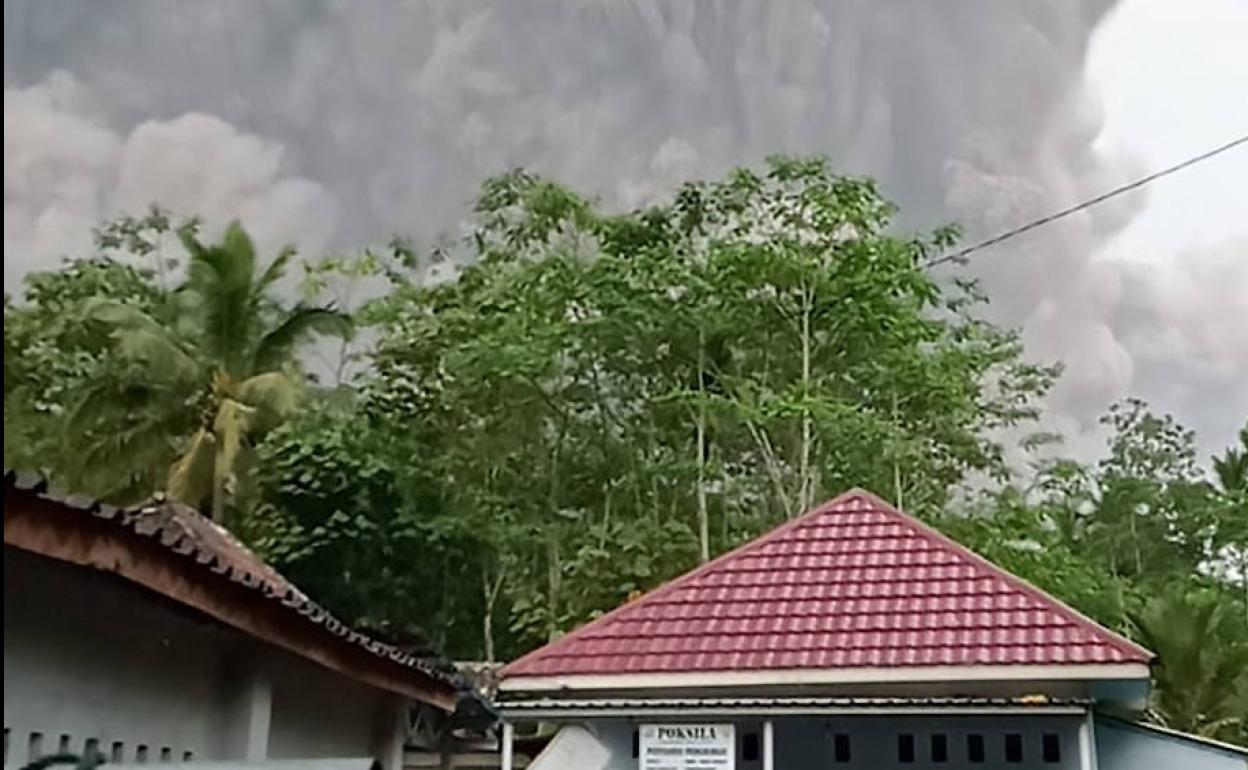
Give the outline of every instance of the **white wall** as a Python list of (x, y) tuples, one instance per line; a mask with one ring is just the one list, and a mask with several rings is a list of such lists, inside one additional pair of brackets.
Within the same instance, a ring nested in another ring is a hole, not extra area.
[(107, 758), (118, 742), (127, 761), (144, 745), (152, 762), (164, 755), (180, 760), (186, 751), (199, 758), (217, 755), (219, 674), (228, 639), (209, 625), (175, 613), (114, 576), (100, 575), (85, 581), (82, 570), (6, 547), (4, 553), (4, 721), (9, 747), (6, 764), (24, 761), (32, 733), (42, 734), (42, 753), (56, 753), (67, 735), (70, 751), (81, 752), (86, 740), (95, 740)]
[(237, 759), (396, 756), (401, 699), (356, 683), (315, 664), (255, 640), (115, 576), (4, 547), (4, 723), (6, 734), (6, 768), (25, 763), (32, 734), (39, 734), (42, 754), (58, 752), (64, 736), (69, 750), (79, 754), (92, 739), (109, 759), (116, 743), (123, 762), (135, 762), (144, 750), (148, 761), (193, 759)]

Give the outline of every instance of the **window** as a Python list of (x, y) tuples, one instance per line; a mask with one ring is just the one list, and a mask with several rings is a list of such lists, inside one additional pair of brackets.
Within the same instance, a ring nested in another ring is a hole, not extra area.
[(194, 755), (192, 751), (187, 750), (182, 752), (182, 762), (190, 762), (194, 759)]
[(900, 734), (898, 737), (898, 761), (901, 763), (913, 763), (915, 760), (915, 736), (911, 734)]
[(1058, 734), (1047, 733), (1042, 736), (1042, 755), (1044, 763), (1060, 763), (1061, 759), (1060, 740)]
[(983, 734), (968, 734), (967, 739), (967, 749), (968, 761), (972, 763), (985, 763), (985, 742)]
[(159, 756), (161, 762), (172, 762), (172, 749), (167, 746), (161, 748)]
[(635, 728), (632, 733), (632, 754), (633, 758), (639, 758), (639, 731)]
[(71, 744), (72, 740), (70, 734), (61, 734), (58, 743), (58, 754), (67, 754), (71, 752)]
[(931, 760), (935, 763), (944, 763), (948, 761), (948, 743), (946, 734), (933, 734), (931, 737)]
[(124, 760), (124, 747), (123, 743), (119, 741), (114, 741), (111, 746), (110, 762), (118, 764), (122, 763)]
[(28, 751), (27, 756), (29, 760), (35, 760), (43, 757), (43, 735), (39, 732), (31, 732), (28, 741)]
[(835, 734), (833, 741), (833, 751), (834, 761), (838, 763), (847, 763), (851, 761), (850, 738), (848, 734)]
[(1023, 760), (1023, 744), (1021, 734), (1015, 733), (1010, 733), (1005, 735), (1005, 759), (1007, 763), (1021, 763)]
[(743, 761), (757, 761), (759, 757), (759, 737), (757, 733), (745, 733), (742, 737), (741, 753)]
[(148, 760), (148, 748), (146, 744), (141, 744), (136, 747), (135, 759), (136, 763), (146, 763)]

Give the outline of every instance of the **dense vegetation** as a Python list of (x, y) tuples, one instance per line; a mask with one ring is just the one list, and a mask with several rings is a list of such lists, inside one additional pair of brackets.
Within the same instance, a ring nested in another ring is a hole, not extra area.
[[(329, 607), (378, 633), (415, 643), (422, 634), (454, 656), (508, 659), (850, 486), (870, 487), (1091, 616), (1161, 652), (1153, 716), (1174, 727), (1240, 741), (1248, 734), (1248, 432), (1206, 471), (1189, 431), (1132, 400), (1105, 417), (1113, 439), (1099, 464), (1056, 459), (1051, 437), (1033, 434), (1039, 401), (1060, 370), (1026, 361), (1019, 337), (976, 317), (982, 298), (972, 282), (934, 279), (922, 264), (954, 240), (952, 229), (916, 237), (895, 235), (891, 209), (869, 181), (833, 176), (821, 160), (777, 159), (761, 174), (739, 169), (718, 183), (687, 183), (664, 206), (612, 215), (559, 186), (518, 171), (485, 183), (468, 237), (421, 259), (401, 241), (379, 251), (305, 262), (296, 306), (277, 287), (295, 255), (285, 251), (265, 265), (240, 227), (231, 227), (219, 243), (203, 244), (193, 221), (175, 230), (186, 264), (170, 263), (163, 245), (175, 235), (166, 214), (117, 221), (101, 229), (98, 253), (28, 278), (23, 298), (5, 304), (5, 463), (42, 470), (63, 485), (126, 502), (163, 490), (221, 519)], [(1035, 459), (1030, 468), (1008, 468), (1002, 436), (1020, 436)], [(445, 280), (429, 280), (430, 262), (467, 265)], [(306, 362), (333, 358), (317, 381)]]

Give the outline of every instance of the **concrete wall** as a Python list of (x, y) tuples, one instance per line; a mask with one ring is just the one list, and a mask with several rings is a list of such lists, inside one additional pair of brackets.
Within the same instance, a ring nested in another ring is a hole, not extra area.
[(110, 759), (114, 756), (125, 762), (194, 759), (246, 759), (369, 756), (399, 758), (401, 701), (248, 637), (119, 578), (4, 547), (4, 693), (5, 767), (21, 766), (32, 750), (45, 755), (66, 749), (79, 754), (90, 740)]
[(326, 677), (311, 664), (296, 660), (284, 660), (273, 666), (273, 715), (269, 744), (269, 757), (276, 759), (294, 759), (315, 757), (353, 756), (372, 751), (387, 718), (385, 709), (393, 703), (372, 689), (344, 679)]
[[(961, 717), (921, 716), (865, 717), (816, 718), (782, 717), (775, 718), (775, 767), (779, 770), (946, 770), (950, 768), (981, 767), (987, 770), (1082, 770), (1079, 752), (1079, 734), (1082, 718), (1070, 716), (1041, 716)], [(599, 770), (636, 770), (638, 765), (633, 753), (633, 733), (638, 723), (626, 720), (589, 720), (581, 723), (610, 754)], [(762, 720), (737, 720), (737, 770), (761, 770)], [(1012, 733), (1022, 736), (1023, 761), (1007, 764), (1004, 751), (1005, 735)], [(967, 753), (967, 735), (982, 735), (985, 743), (985, 763), (969, 764)], [(914, 735), (916, 754), (913, 763), (900, 763), (898, 755), (898, 735)], [(1056, 762), (1044, 762), (1041, 749), (1044, 734), (1056, 735), (1061, 759)], [(833, 741), (837, 733), (849, 736), (850, 761), (834, 762)], [(944, 763), (932, 762), (932, 735), (944, 735), (949, 756)], [(744, 749), (748, 734), (754, 736), (761, 754), (747, 759)], [(660, 722), (697, 722), (697, 719), (655, 719)], [(539, 770), (573, 770), (568, 768), (542, 766)]]
[(1116, 721), (1098, 719), (1095, 728), (1099, 770), (1218, 770), (1248, 770), (1248, 757), (1243, 753), (1175, 736), (1157, 732)]

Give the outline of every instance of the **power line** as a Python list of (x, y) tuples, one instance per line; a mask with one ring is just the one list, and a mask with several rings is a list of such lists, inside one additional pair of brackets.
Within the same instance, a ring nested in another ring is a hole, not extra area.
[(1156, 180), (1207, 160), (1248, 142), (1248, 133), (1223, 145), (1174, 165), (1160, 170), (1137, 180), (1113, 189), (1096, 197), (1020, 226), (960, 250), (954, 253), (940, 257), (925, 263), (924, 267), (928, 268), (951, 262), (961, 261), (971, 254), (1101, 203), (1114, 197), (1146, 185)]

